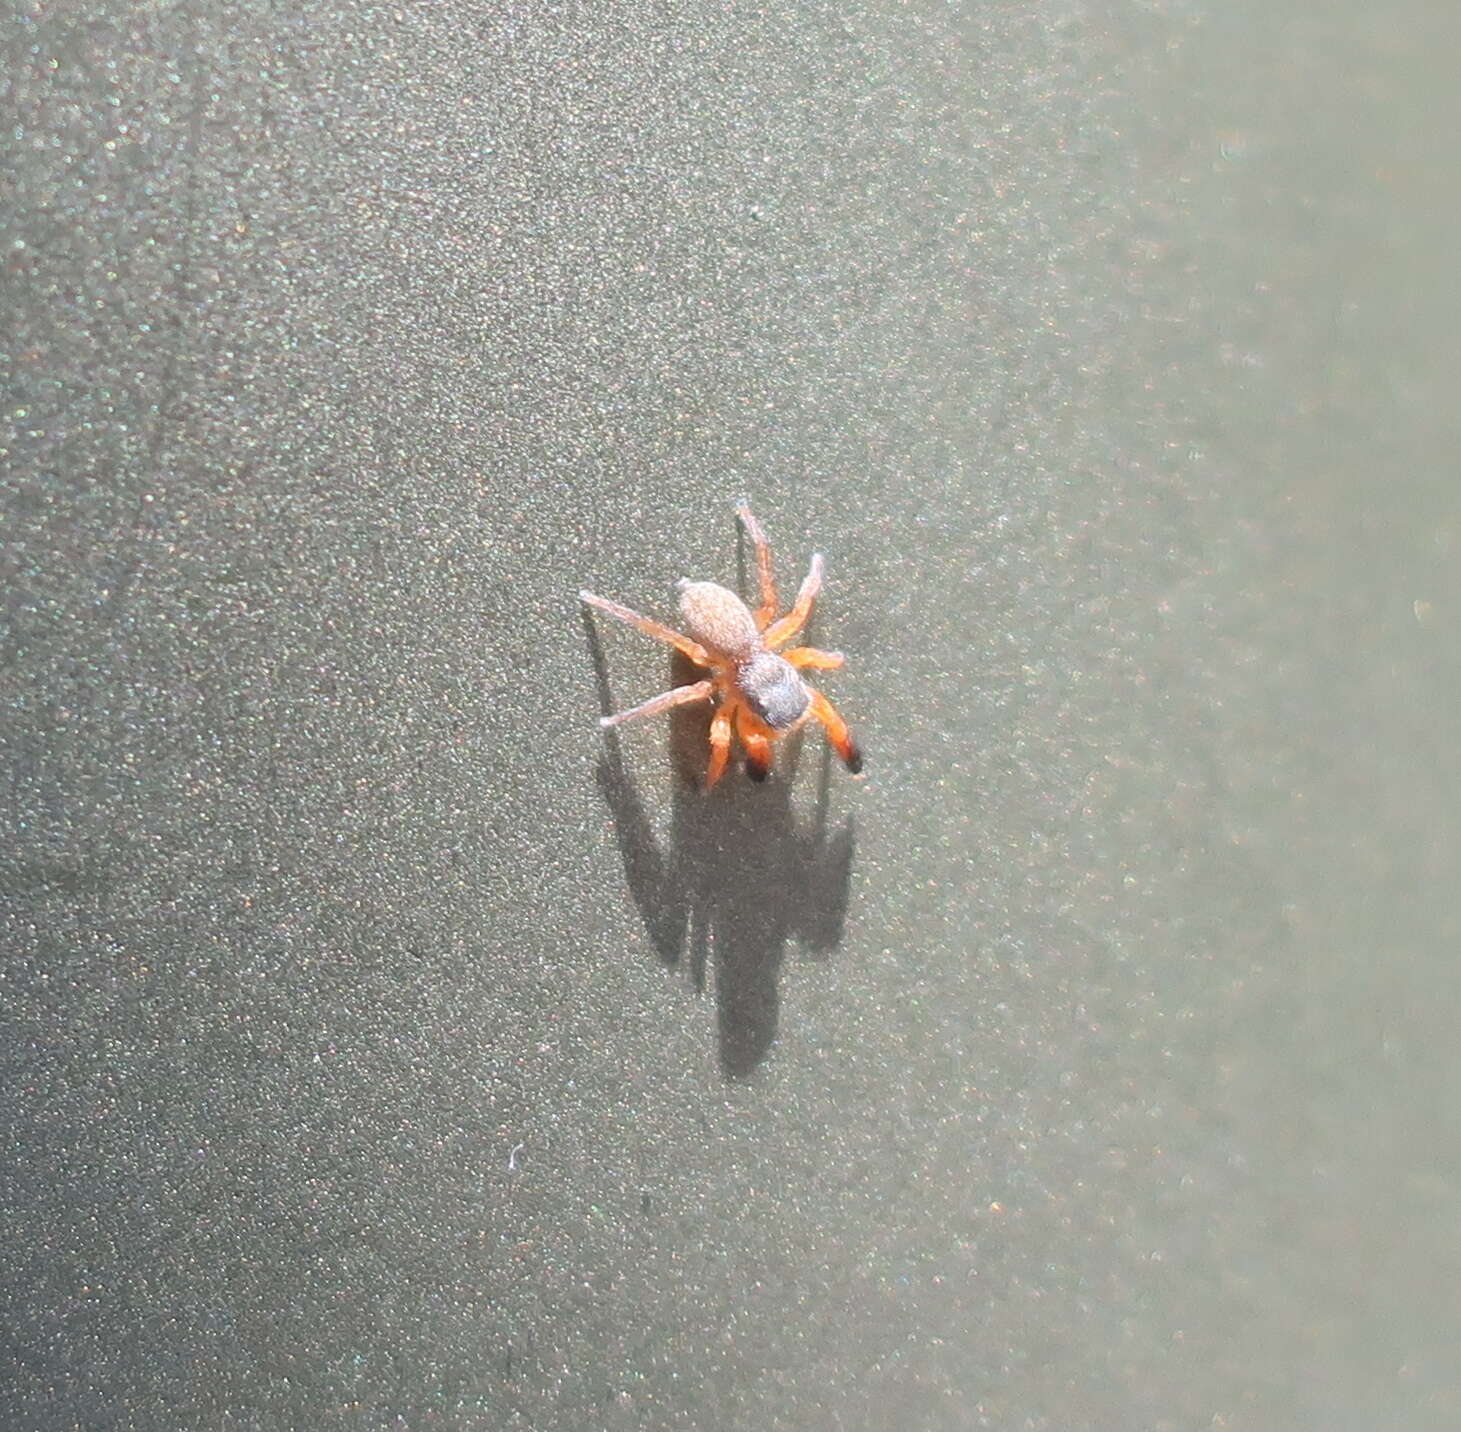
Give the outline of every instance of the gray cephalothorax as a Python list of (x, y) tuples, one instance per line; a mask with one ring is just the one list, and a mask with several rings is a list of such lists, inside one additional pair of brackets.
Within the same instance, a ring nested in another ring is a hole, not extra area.
[(774, 730), (786, 730), (800, 720), (807, 710), (810, 700), (808, 690), (793, 666), (782, 657), (766, 650), (755, 655), (739, 667), (740, 687), (745, 699), (758, 717)]

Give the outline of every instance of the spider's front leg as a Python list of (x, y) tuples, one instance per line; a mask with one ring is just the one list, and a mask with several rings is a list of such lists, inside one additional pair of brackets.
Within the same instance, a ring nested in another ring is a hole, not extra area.
[(856, 776), (862, 771), (863, 756), (847, 725), (827, 698), (821, 693), (809, 688), (811, 699), (811, 715), (825, 727), (828, 738), (849, 771)]

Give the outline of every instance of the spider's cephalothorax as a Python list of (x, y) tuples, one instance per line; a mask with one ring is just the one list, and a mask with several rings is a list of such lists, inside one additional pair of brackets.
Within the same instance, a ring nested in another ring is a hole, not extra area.
[(810, 691), (791, 663), (783, 657), (768, 651), (761, 651), (742, 664), (737, 670), (737, 681), (744, 701), (761, 721), (780, 734), (794, 728), (807, 714), (811, 700)]
[(581, 599), (674, 646), (710, 674), (706, 679), (666, 692), (633, 709), (600, 719), (604, 727), (694, 701), (715, 701), (710, 730), (711, 755), (705, 786), (713, 787), (725, 771), (734, 730), (745, 750), (747, 771), (753, 779), (764, 780), (771, 767), (771, 743), (812, 718), (821, 723), (842, 760), (855, 775), (862, 769), (862, 756), (845, 723), (825, 697), (806, 684), (800, 673), (802, 669), (834, 669), (844, 664), (842, 654), (806, 647), (777, 651), (805, 625), (822, 584), (822, 556), (813, 555), (808, 574), (789, 613), (774, 621), (777, 605), (770, 550), (759, 524), (744, 503), (737, 510), (755, 547), (761, 603), (753, 613), (736, 594), (715, 583), (681, 580), (679, 603), (684, 632), (675, 631), (618, 604), (583, 590)]

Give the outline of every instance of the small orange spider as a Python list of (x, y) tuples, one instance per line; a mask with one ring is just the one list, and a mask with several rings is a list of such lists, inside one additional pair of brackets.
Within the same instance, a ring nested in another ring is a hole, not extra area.
[(710, 726), (710, 756), (704, 789), (714, 788), (727, 766), (734, 729), (745, 751), (747, 773), (755, 781), (765, 781), (772, 765), (772, 743), (813, 718), (822, 723), (835, 750), (853, 775), (862, 771), (862, 754), (844, 722), (827, 698), (802, 681), (798, 668), (833, 669), (843, 666), (843, 654), (801, 646), (779, 654), (777, 650), (805, 625), (822, 585), (823, 558), (816, 554), (791, 610), (774, 622), (778, 601), (773, 577), (771, 551), (761, 527), (743, 501), (736, 511), (754, 545), (761, 600), (754, 614), (736, 594), (716, 583), (679, 580), (679, 605), (685, 634), (584, 590), (580, 599), (679, 649), (691, 662), (710, 671), (709, 678), (670, 690), (630, 710), (600, 718), (603, 728), (701, 700), (716, 703)]

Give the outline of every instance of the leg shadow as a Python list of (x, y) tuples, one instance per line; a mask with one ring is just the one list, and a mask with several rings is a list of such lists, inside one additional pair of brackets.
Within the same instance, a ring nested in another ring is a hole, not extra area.
[[(810, 952), (826, 955), (842, 941), (856, 833), (851, 819), (829, 838), (827, 824), (831, 771), (831, 754), (823, 747), (816, 805), (805, 823), (798, 821), (790, 796), (801, 746), (795, 737), (783, 748), (771, 780), (756, 786), (734, 767), (709, 796), (701, 791), (708, 749), (709, 707), (681, 707), (670, 714), (670, 744), (675, 783), (670, 835), (662, 849), (625, 763), (618, 732), (608, 729), (596, 777), (612, 816), (628, 884), (654, 949), (667, 964), (686, 962), (697, 988), (704, 988), (708, 965), (713, 967), (721, 1066), (727, 1078), (745, 1078), (764, 1058), (777, 1034), (779, 1005), (778, 976), (788, 940), (795, 938)], [(586, 612), (584, 619), (603, 712), (612, 711), (606, 664), (594, 625)], [(677, 653), (672, 662), (671, 685), (696, 679), (697, 669)]]

